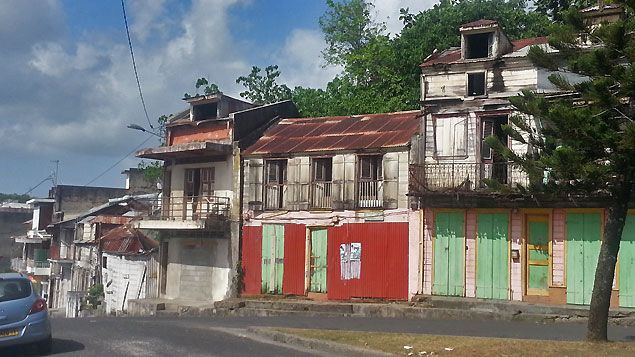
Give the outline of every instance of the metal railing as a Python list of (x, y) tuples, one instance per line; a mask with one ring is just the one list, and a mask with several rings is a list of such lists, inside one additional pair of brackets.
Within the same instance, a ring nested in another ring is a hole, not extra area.
[(310, 187), (311, 191), (311, 208), (318, 209), (328, 209), (332, 207), (332, 182), (312, 182)]
[(383, 180), (358, 180), (358, 204), (359, 208), (381, 208), (383, 205)]
[(264, 210), (273, 210), (280, 209), (284, 207), (284, 195), (286, 188), (286, 184), (274, 184), (270, 183), (264, 185)]
[(153, 219), (168, 220), (180, 220), (223, 219), (229, 218), (230, 204), (230, 198), (210, 195), (191, 196), (175, 195), (168, 196), (163, 195), (153, 202), (148, 213), (149, 218)]
[(414, 164), (410, 165), (410, 191), (422, 193), (429, 191), (473, 191), (486, 190), (491, 187), (486, 183), (494, 183), (511, 188), (515, 188), (519, 184), (526, 187), (529, 183), (528, 175), (524, 172), (520, 166), (510, 163), (502, 162), (504, 163), (444, 163)]
[(25, 263), (27, 262), (20, 258), (12, 258), (11, 261), (11, 270), (18, 272), (21, 272), (26, 271), (27, 264)]

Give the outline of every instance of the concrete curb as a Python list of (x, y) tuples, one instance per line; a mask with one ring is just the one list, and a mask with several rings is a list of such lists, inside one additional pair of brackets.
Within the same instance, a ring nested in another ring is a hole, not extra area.
[(249, 327), (247, 331), (273, 340), (274, 341), (297, 346), (308, 349), (320, 351), (335, 355), (350, 356), (383, 357), (390, 356), (394, 356), (393, 354), (367, 349), (339, 343), (303, 337), (273, 330), (273, 328), (261, 327)]

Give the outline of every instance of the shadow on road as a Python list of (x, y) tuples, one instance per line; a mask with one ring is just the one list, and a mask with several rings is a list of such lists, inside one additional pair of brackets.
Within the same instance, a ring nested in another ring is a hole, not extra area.
[[(83, 350), (85, 349), (85, 345), (76, 341), (72, 340), (65, 339), (53, 338), (53, 345), (52, 352), (48, 355), (54, 355), (68, 353)], [(0, 356), (39, 356), (34, 346), (25, 345), (27, 346), (18, 346), (6, 348), (0, 348)]]

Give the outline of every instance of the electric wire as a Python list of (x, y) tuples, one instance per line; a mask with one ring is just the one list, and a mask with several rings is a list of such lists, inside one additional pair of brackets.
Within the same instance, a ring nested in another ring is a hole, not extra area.
[(49, 180), (52, 180), (52, 176), (50, 175), (49, 175), (41, 181), (36, 185), (32, 187), (27, 191), (23, 194), (26, 195), (27, 195), (40, 186), (40, 185)]
[(149, 117), (141, 86), (137, 68), (130, 35), (128, 22), (125, 8), (125, 4), (124, 0), (121, 0), (122, 9), (125, 27), (129, 46), (132, 62), (133, 67), (137, 85), (141, 101), (145, 116), (149, 125), (151, 129), (155, 129), (154, 128)]
[(138, 145), (128, 153), (101, 173), (96, 177), (91, 180), (83, 186), (85, 187), (89, 185), (100, 178), (108, 172), (115, 167), (129, 156), (134, 153), (143, 145), (153, 137), (152, 135), (149, 135), (145, 140)]

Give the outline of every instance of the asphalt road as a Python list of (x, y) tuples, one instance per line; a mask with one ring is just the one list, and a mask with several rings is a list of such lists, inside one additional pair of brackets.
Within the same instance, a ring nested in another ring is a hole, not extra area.
[[(58, 356), (241, 356), (299, 356), (310, 355), (315, 352), (299, 349), (258, 338), (245, 330), (250, 326), (271, 326), (369, 331), (376, 331), (500, 337), (564, 340), (580, 340), (584, 338), (585, 325), (572, 323), (550, 324), (538, 324), (519, 322), (491, 321), (433, 321), (371, 318), (343, 318), (288, 316), (260, 318), (253, 317), (243, 318), (95, 318), (71, 319), (56, 318), (52, 319), (54, 339), (53, 355)], [(610, 338), (614, 340), (635, 341), (635, 329), (623, 327), (610, 327)], [(0, 356), (11, 356), (36, 355), (28, 347), (0, 350)]]

